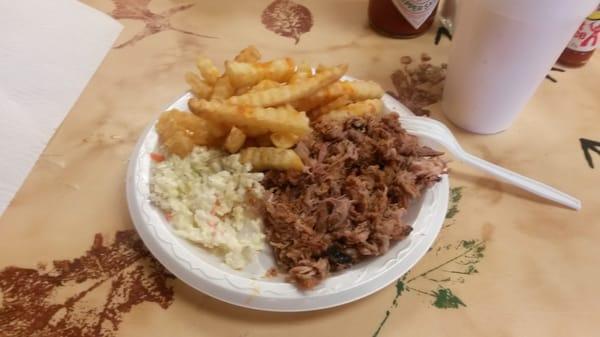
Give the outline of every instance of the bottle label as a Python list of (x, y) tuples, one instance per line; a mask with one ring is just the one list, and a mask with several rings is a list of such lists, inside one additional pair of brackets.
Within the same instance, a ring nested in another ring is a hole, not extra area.
[(580, 26), (574, 36), (568, 44), (568, 48), (575, 51), (585, 52), (594, 50), (596, 47), (600, 38), (600, 11), (596, 11), (585, 20)]
[(411, 25), (413, 28), (418, 29), (427, 19), (431, 14), (435, 8), (439, 0), (392, 0), (393, 3), (398, 10)]

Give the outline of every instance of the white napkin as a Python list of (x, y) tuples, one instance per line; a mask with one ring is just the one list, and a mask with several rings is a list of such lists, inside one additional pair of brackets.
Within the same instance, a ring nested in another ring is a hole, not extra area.
[(59, 126), (112, 45), (122, 28), (120, 24), (105, 14), (73, 0), (0, 0), (0, 193), (0, 216), (21, 185), (51, 137)]

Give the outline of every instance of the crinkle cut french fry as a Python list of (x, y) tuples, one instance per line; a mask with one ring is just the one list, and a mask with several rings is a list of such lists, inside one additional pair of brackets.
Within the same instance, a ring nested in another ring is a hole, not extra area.
[(231, 85), (230, 80), (225, 74), (217, 79), (212, 92), (211, 99), (226, 99), (232, 96), (235, 92), (235, 88)]
[(384, 92), (380, 85), (371, 81), (363, 81), (358, 80), (354, 81), (339, 81), (318, 91), (312, 95), (305, 97), (292, 103), (295, 108), (301, 111), (309, 111), (314, 109), (319, 106), (326, 104), (334, 100), (343, 95), (346, 95), (351, 101), (359, 101), (367, 99), (379, 98), (383, 96)]
[(343, 95), (330, 102), (315, 109), (310, 111), (309, 114), (310, 119), (316, 119), (321, 116), (332, 111), (343, 107), (348, 105), (352, 103), (348, 96)]
[(214, 85), (219, 77), (221, 72), (217, 69), (209, 58), (205, 56), (199, 56), (196, 62), (196, 65), (200, 73), (208, 84)]
[(236, 87), (241, 87), (252, 86), (257, 83), (261, 80), (265, 78), (261, 68), (255, 65), (255, 64), (240, 62), (225, 61), (225, 74), (231, 78), (235, 84)]
[(163, 141), (163, 145), (167, 148), (169, 152), (175, 154), (181, 158), (183, 158), (188, 155), (192, 151), (195, 144), (183, 131), (177, 131), (168, 138)]
[(202, 139), (207, 136), (210, 140), (209, 145), (212, 140), (218, 140), (223, 138), (229, 133), (229, 128), (225, 126), (204, 118), (194, 118), (199, 117), (192, 113), (175, 110), (184, 118), (179, 118), (178, 123), (187, 130), (186, 132), (197, 144), (201, 145)]
[(233, 59), (237, 62), (253, 63), (259, 61), (261, 57), (261, 53), (260, 52), (254, 45), (251, 45), (241, 50), (237, 56)]
[(239, 87), (250, 86), (254, 85), (264, 79), (270, 79), (279, 82), (286, 82), (293, 75), (295, 66), (294, 61), (290, 58), (283, 59), (279, 59), (264, 63), (250, 63), (231, 61), (227, 61), (225, 64), (225, 72), (229, 77), (233, 86), (237, 88)]
[(327, 69), (327, 67), (325, 65), (321, 64), (320, 63), (317, 67), (315, 72), (318, 74), (319, 73), (321, 73)]
[(270, 169), (279, 170), (302, 170), (304, 166), (301, 159), (293, 150), (268, 147), (250, 147), (242, 150), (240, 153), (240, 161), (244, 163), (250, 163), (254, 171), (261, 171)]
[(274, 147), (280, 148), (287, 149), (292, 147), (298, 142), (299, 138), (297, 135), (291, 133), (285, 132), (277, 132), (271, 134), (270, 137), (271, 143), (276, 146)]
[(304, 62), (299, 65), (298, 66), (296, 71), (292, 76), (289, 81), (289, 83), (296, 83), (305, 79), (312, 77), (313, 73), (312, 72), (312, 68), (305, 62)]
[(250, 93), (260, 91), (268, 89), (282, 86), (282, 84), (278, 82), (269, 79), (265, 79), (260, 81), (260, 82), (253, 86), (246, 86), (236, 89), (236, 96), (245, 95), (243, 94)]
[(245, 86), (240, 88), (235, 89), (235, 96), (237, 96), (245, 94), (249, 92), (253, 87), (249, 86)]
[(289, 106), (270, 108), (255, 107), (229, 104), (216, 101), (209, 101), (192, 98), (188, 103), (191, 111), (197, 115), (220, 124), (235, 126), (241, 129), (249, 136), (254, 136), (270, 132), (290, 132), (299, 135), (303, 135), (310, 132), (309, 120), (304, 112), (300, 112)]
[(264, 79), (249, 89), (248, 93), (251, 93), (269, 89), (274, 88), (280, 87), (283, 85), (282, 84), (273, 80), (268, 79)]
[(177, 112), (168, 111), (163, 113), (160, 117), (155, 127), (156, 131), (163, 146), (167, 148), (170, 153), (173, 153), (181, 157), (185, 157), (193, 149), (194, 143), (186, 133), (184, 129), (179, 125), (173, 115), (182, 112), (177, 111)]
[(321, 116), (319, 120), (340, 120), (355, 116), (374, 115), (378, 115), (382, 113), (382, 101), (379, 99), (371, 99), (351, 104), (336, 110), (334, 110), (322, 116)]
[(224, 134), (224, 130), (219, 126), (205, 119), (199, 117), (190, 113), (184, 112), (177, 110), (170, 110), (161, 115), (156, 125), (156, 130), (162, 143), (172, 152), (182, 157), (186, 155), (190, 152), (194, 145), (208, 145), (216, 143)]
[(208, 132), (208, 124), (206, 120), (195, 115), (185, 112), (177, 110), (171, 110), (161, 114), (156, 125), (156, 130), (160, 138), (163, 139), (169, 138), (177, 132), (183, 130), (190, 139), (194, 138), (193, 141), (199, 145), (207, 145), (213, 136)]
[(311, 66), (306, 62), (302, 62), (302, 63), (298, 65), (297, 69), (297, 73), (301, 73), (308, 76), (312, 76), (313, 75), (313, 71)]
[(246, 134), (241, 130), (234, 126), (231, 129), (223, 145), (226, 150), (231, 153), (235, 153), (239, 151), (244, 144), (246, 139)]
[(185, 79), (192, 91), (196, 97), (201, 98), (209, 98), (212, 93), (213, 88), (203, 80), (196, 74), (188, 71), (185, 75)]
[[(186, 130), (186, 134), (198, 145), (202, 145), (211, 140), (222, 138), (228, 134), (228, 128), (211, 121), (188, 112), (185, 112), (174, 109), (163, 113), (159, 119), (159, 122), (156, 128), (160, 128), (161, 120), (170, 122), (163, 124), (173, 129), (173, 128), (177, 128)], [(166, 134), (169, 131), (165, 131)]]
[(309, 111), (326, 104), (336, 99), (344, 94), (344, 87), (341, 82), (336, 82), (326, 87), (321, 89), (315, 93), (306, 97), (304, 97), (291, 103), (295, 108), (301, 111)]
[(202, 99), (195, 99), (193, 98), (188, 101), (188, 107), (193, 114), (209, 120), (218, 125), (231, 126), (229, 127), (235, 126), (241, 129), (247, 136), (252, 137), (267, 134), (270, 132), (268, 128), (264, 127), (255, 121), (256, 117), (252, 117), (254, 111), (253, 107), (234, 106), (227, 104), (220, 100), (209, 101)]
[(249, 93), (239, 96), (235, 96), (228, 99), (229, 104), (244, 105), (267, 107), (276, 106), (294, 101), (312, 94), (338, 80), (342, 77), (347, 70), (347, 65), (340, 65), (327, 70), (322, 73), (303, 81), (261, 91)]

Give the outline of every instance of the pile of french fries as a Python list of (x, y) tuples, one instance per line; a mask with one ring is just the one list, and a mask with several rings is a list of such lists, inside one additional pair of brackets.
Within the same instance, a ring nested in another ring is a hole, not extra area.
[(289, 57), (261, 62), (261, 53), (252, 45), (241, 51), (233, 60), (225, 62), (225, 69), (222, 74), (209, 58), (200, 55), (196, 64), (199, 73), (189, 72), (184, 76), (194, 96), (188, 103), (191, 113), (174, 110), (163, 113), (156, 126), (161, 142), (170, 152), (182, 157), (190, 153), (195, 145), (200, 145), (220, 147), (231, 153), (240, 153), (241, 162), (249, 162), (255, 170), (302, 170), (304, 164), (292, 149), (300, 138), (311, 131), (310, 122), (322, 120), (342, 120), (352, 116), (381, 113), (383, 89), (376, 83), (369, 81), (341, 81), (342, 76), (347, 72), (347, 64), (328, 67), (320, 65), (314, 71), (306, 62), (298, 65)]

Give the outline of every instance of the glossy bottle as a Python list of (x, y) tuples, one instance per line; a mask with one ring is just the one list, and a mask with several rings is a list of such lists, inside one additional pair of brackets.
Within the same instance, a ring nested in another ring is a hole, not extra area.
[(600, 7), (599, 5), (595, 12), (594, 11), (580, 26), (566, 48), (560, 56), (557, 63), (572, 67), (579, 67), (585, 65), (592, 56), (600, 39)]
[(421, 35), (427, 31), (433, 23), (438, 4), (438, 0), (370, 0), (368, 10), (369, 23), (374, 30), (383, 35), (394, 38), (412, 38)]

